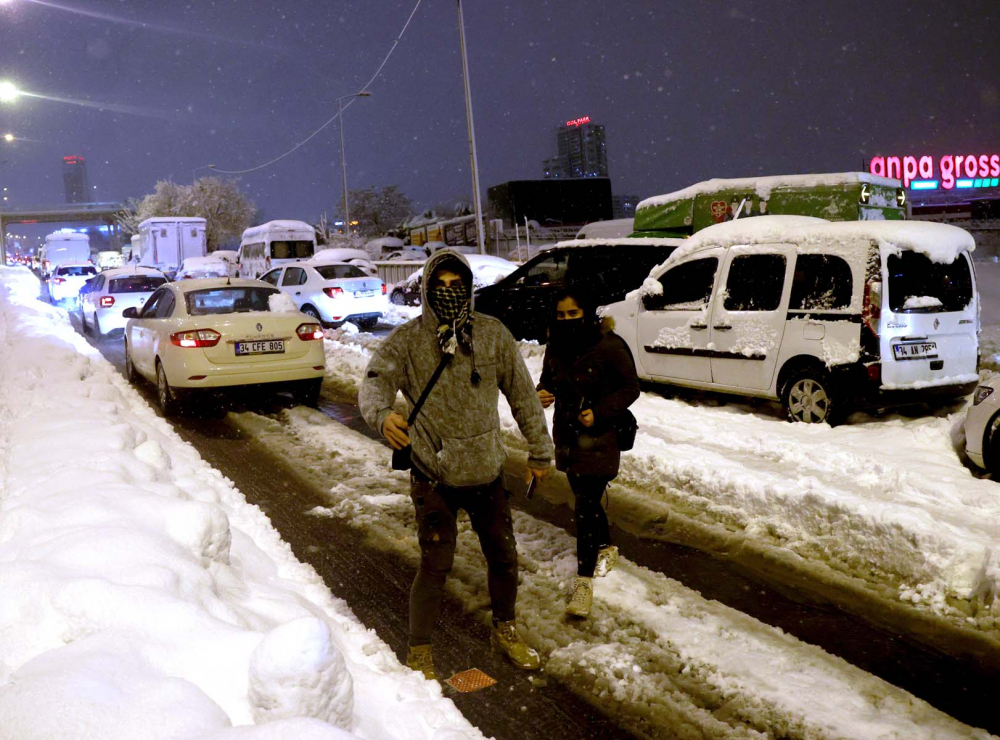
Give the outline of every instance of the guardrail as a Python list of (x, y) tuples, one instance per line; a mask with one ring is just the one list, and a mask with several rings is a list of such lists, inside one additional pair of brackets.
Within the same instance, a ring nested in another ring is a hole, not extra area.
[(387, 260), (374, 262), (381, 280), (388, 286), (401, 282), (423, 266), (424, 261), (399, 260)]

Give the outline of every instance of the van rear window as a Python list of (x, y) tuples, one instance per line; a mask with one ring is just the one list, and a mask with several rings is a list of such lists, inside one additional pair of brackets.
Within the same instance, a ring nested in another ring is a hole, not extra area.
[(224, 288), (200, 290), (188, 292), (185, 296), (189, 315), (194, 316), (252, 312), (257, 311), (265, 312), (269, 310), (269, 297), (279, 292), (277, 289), (250, 287), (224, 287)]
[(959, 311), (965, 309), (973, 298), (972, 278), (967, 258), (961, 255), (951, 264), (934, 263), (926, 256), (916, 252), (906, 251), (899, 254), (890, 255), (887, 261), (889, 306), (893, 312), (918, 313), (934, 313)]
[(311, 241), (301, 240), (294, 241), (273, 241), (271, 244), (271, 255), (272, 259), (308, 259), (314, 255), (314, 246)]
[(159, 276), (137, 275), (113, 279), (109, 283), (109, 294), (134, 293), (151, 292), (160, 286), (166, 283), (166, 279)]

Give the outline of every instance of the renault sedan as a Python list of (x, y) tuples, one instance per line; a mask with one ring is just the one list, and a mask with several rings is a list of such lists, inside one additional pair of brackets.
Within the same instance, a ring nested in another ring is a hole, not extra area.
[(312, 264), (298, 263), (276, 268), (262, 276), (261, 280), (275, 286), (288, 295), (303, 312), (321, 322), (332, 324), (350, 321), (366, 331), (373, 328), (388, 309), (385, 284), (378, 278), (366, 275), (360, 266), (344, 263)]
[(143, 267), (130, 267), (106, 270), (90, 280), (80, 294), (80, 311), (82, 328), (85, 333), (92, 332), (100, 339), (114, 330), (124, 329), (127, 321), (122, 312), (129, 307), (140, 308), (145, 304), (155, 290), (167, 282), (166, 278), (160, 271)]
[(299, 310), (273, 286), (256, 280), (234, 279), (194, 279), (160, 286), (141, 309), (126, 308), (125, 361), (127, 379), (134, 382), (142, 377), (156, 384), (159, 404), (166, 417), (175, 413), (182, 398), (199, 390), (259, 385), (273, 391), (291, 390), (301, 404), (316, 405), (325, 369), (322, 326)]

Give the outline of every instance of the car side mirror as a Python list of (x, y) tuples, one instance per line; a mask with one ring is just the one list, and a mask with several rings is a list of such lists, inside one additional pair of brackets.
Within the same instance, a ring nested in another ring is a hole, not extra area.
[(130, 307), (125, 309), (122, 313), (123, 317), (131, 319), (138, 318), (138, 310), (134, 307)]

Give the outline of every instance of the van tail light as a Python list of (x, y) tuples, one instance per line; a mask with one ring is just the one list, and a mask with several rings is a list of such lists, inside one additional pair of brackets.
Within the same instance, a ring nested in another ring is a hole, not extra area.
[(864, 293), (864, 298), (862, 310), (862, 317), (864, 325), (871, 331), (874, 336), (880, 337), (880, 327), (882, 296), (882, 282), (877, 280), (873, 280), (866, 283)]
[(328, 287), (323, 289), (323, 291), (327, 296), (331, 298), (336, 298), (344, 296), (344, 290), (339, 287)]
[(112, 296), (104, 296), (100, 298), (100, 308), (108, 308), (114, 306), (115, 302), (115, 298)]
[(881, 384), (881, 364), (876, 362), (867, 365), (867, 374), (870, 381), (877, 384)]
[(320, 340), (324, 338), (324, 333), (322, 328), (319, 324), (313, 323), (306, 323), (301, 325), (296, 329), (296, 333), (299, 339), (303, 341)]
[(213, 347), (217, 345), (221, 338), (221, 334), (211, 329), (204, 329), (202, 330), (197, 330), (178, 332), (170, 335), (170, 340), (173, 345), (186, 348), (198, 348)]
[(387, 293), (387, 288), (385, 284), (383, 283), (381, 287), (381, 291), (382, 295), (386, 295)]

